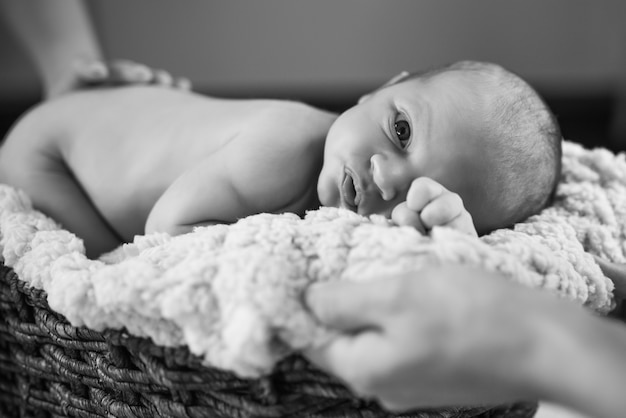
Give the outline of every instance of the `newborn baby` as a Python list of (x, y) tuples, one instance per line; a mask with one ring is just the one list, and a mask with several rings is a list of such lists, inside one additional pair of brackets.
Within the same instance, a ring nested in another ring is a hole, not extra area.
[(365, 215), (380, 213), (399, 223), (426, 231), (436, 225), (445, 225), (475, 234), (511, 225), (541, 210), (551, 199), (560, 171), (561, 135), (554, 117), (536, 92), (520, 78), (493, 63), (461, 62), (419, 74), (403, 74), (361, 99), (357, 105), (339, 115), (296, 102), (273, 100), (227, 100), (155, 87), (140, 86), (76, 92), (36, 106), (18, 121), (0, 150), (0, 182), (20, 188), (30, 195), (34, 205), (84, 240), (89, 257), (95, 257), (140, 234), (162, 231), (174, 234), (186, 233), (199, 225), (234, 222), (241, 217), (263, 212), (294, 212), (300, 215), (321, 205), (340, 206)]

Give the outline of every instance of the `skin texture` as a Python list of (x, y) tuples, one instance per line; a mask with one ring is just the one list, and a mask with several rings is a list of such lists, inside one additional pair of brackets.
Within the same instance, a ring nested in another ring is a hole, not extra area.
[[(437, 109), (430, 117), (428, 134), (397, 142), (393, 138), (398, 106), (407, 119), (417, 120), (421, 104), (397, 92), (391, 98), (374, 93), (334, 124), (336, 116), (298, 104), (267, 101), (237, 103), (150, 89), (80, 93), (33, 110), (15, 127), (0, 153), (0, 181), (26, 189), (37, 206), (85, 239), (91, 257), (110, 249), (145, 229), (184, 233), (195, 225), (233, 221), (240, 216), (263, 211), (293, 211), (299, 213), (318, 205), (316, 190), (322, 200), (345, 206), (340, 197), (345, 167), (369, 167), (371, 177), (361, 184), (360, 193), (378, 192), (351, 209), (388, 214), (397, 224), (411, 225), (426, 232), (435, 225), (445, 225), (476, 234), (461, 196), (466, 196), (471, 205), (473, 188), (480, 186), (481, 170), (490, 161), (472, 151), (480, 148), (480, 136), (473, 117), (458, 119), (458, 110), (471, 111), (471, 94), (451, 104), (445, 92), (430, 88), (419, 95), (429, 109)], [(346, 381), (358, 393), (378, 399), (390, 409), (482, 402), (489, 403), (538, 396), (602, 417), (619, 416), (625, 408), (620, 391), (626, 384), (620, 364), (626, 344), (621, 327), (584, 313), (580, 309), (509, 284), (485, 272), (448, 267), (410, 275), (367, 284), (331, 283), (308, 292), (306, 301), (322, 323), (344, 332), (335, 341), (307, 353), (317, 364)], [(81, 75), (98, 83), (139, 82), (173, 85), (172, 79), (123, 62), (122, 67), (83, 67)], [(623, 298), (626, 279), (625, 266), (599, 261), (603, 271), (617, 283), (618, 295)], [(317, 179), (324, 152), (324, 175)], [(518, 315), (532, 303), (530, 315)], [(465, 183), (469, 171), (476, 184)], [(327, 132), (329, 148), (322, 151)], [(463, 89), (451, 82), (458, 94)], [(406, 150), (398, 144), (410, 143)]]
[[(403, 203), (404, 208), (397, 209), (394, 218), (398, 223), (429, 227), (449, 223), (456, 218), (468, 233), (472, 233), (471, 218), (463, 206), (463, 201), (478, 224), (494, 213), (486, 213), (483, 206), (476, 203), (488, 194), (483, 188), (492, 164), (486, 151), (489, 142), (483, 134), (484, 126), (480, 101), (463, 74), (450, 72), (427, 81), (415, 79), (385, 88), (370, 96), (361, 103), (340, 115), (328, 134), (324, 157), (324, 165), (318, 183), (318, 192), (321, 204), (328, 206), (339, 206), (353, 209), (362, 214), (381, 213), (390, 216), (395, 207)], [(355, 208), (345, 196), (343, 184), (347, 172), (354, 179), (358, 204)], [(393, 124), (408, 121), (411, 133), (408, 140), (400, 141)], [(429, 203), (435, 204), (426, 219), (417, 219), (414, 215), (425, 210)], [(442, 186), (419, 180), (423, 176), (429, 178)], [(451, 192), (458, 194), (462, 199), (451, 197)], [(434, 217), (438, 212), (443, 219)]]
[(80, 84), (73, 67), (78, 63), (103, 59), (103, 54), (88, 13), (82, 0), (66, 0), (58, 3), (44, 0), (36, 0), (25, 2), (10, 0), (0, 0), (0, 15), (6, 22), (33, 62), (43, 83), (44, 98), (52, 98), (76, 88)]
[[(479, 95), (460, 71), (424, 82), (418, 78), (383, 88), (340, 116), (295, 102), (264, 100), (224, 100), (177, 91), (143, 86), (72, 93), (34, 108), (14, 128), (0, 152), (0, 181), (25, 189), (36, 205), (86, 241), (88, 255), (96, 256), (137, 235), (157, 231), (179, 234), (191, 231), (195, 226), (231, 222), (254, 213), (304, 212), (322, 205), (348, 207), (341, 193), (357, 192), (350, 208), (363, 214), (382, 213), (402, 225), (411, 225), (425, 232), (436, 225), (448, 226), (476, 235), (472, 219), (480, 224), (485, 214), (474, 203), (487, 193), (483, 188), (490, 165), (480, 115)], [(347, 168), (352, 173), (355, 186), (342, 180)]]
[(65, 0), (57, 3), (44, 0), (33, 0), (26, 2), (11, 0), (0, 0), (0, 17), (4, 19), (15, 36), (34, 63), (43, 84), (43, 95), (47, 100), (75, 90), (87, 87), (108, 87), (131, 84), (150, 84), (185, 89), (190, 89), (190, 81), (184, 78), (173, 77), (166, 71), (152, 68), (129, 60), (117, 60), (103, 61), (104, 56), (98, 38), (83, 0)]
[(175, 234), (189, 231), (196, 225), (210, 223), (229, 223), (252, 213), (290, 211), (303, 214), (306, 209), (316, 206), (315, 181), (319, 172), (325, 135), (335, 116), (295, 102), (220, 100), (168, 89), (149, 87), (128, 88), (78, 92), (42, 104), (23, 117), (10, 134), (0, 153), (0, 180), (25, 190), (31, 196), (36, 207), (49, 214), (86, 241), (88, 254), (97, 255), (133, 238), (134, 235), (158, 230)]
[(59, 91), (60, 93), (87, 88), (92, 88), (115, 87), (129, 85), (152, 85), (175, 88), (183, 90), (191, 90), (191, 83), (189, 79), (182, 77), (175, 77), (165, 70), (152, 68), (143, 64), (128, 60), (121, 60), (120, 59), (107, 61), (93, 60), (82, 60), (76, 61), (68, 75), (69, 82), (66, 90)]
[(447, 265), (433, 267), (393, 277), (376, 277), (356, 283), (339, 281), (313, 285), (306, 294), (307, 305), (322, 324), (339, 331), (336, 337), (322, 346), (310, 349), (306, 354), (317, 365), (340, 378), (359, 395), (376, 399), (388, 409), (399, 411), (415, 408), (456, 405), (492, 404), (530, 399), (541, 399), (565, 405), (598, 418), (622, 416), (626, 403), (622, 393), (626, 383), (626, 367), (622, 358), (626, 347), (626, 334), (622, 323), (592, 314), (576, 304), (535, 289), (526, 288), (496, 273), (466, 266)]

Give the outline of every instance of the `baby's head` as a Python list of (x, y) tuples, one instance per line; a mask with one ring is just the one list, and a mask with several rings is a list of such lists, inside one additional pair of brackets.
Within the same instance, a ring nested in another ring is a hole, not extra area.
[(465, 61), (419, 74), (401, 76), (365, 97), (356, 105), (339, 116), (327, 135), (323, 165), (318, 182), (318, 195), (322, 205), (346, 207), (365, 215), (377, 213), (389, 216), (395, 206), (405, 200), (410, 183), (418, 177), (430, 177), (461, 196), (479, 234), (510, 225), (538, 212), (550, 202), (559, 177), (561, 160), (561, 134), (555, 118), (535, 90), (517, 76), (495, 64)]

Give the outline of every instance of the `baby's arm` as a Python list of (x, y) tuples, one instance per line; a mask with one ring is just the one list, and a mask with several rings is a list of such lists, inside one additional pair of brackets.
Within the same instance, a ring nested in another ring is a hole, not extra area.
[[(293, 181), (299, 177), (282, 175), (284, 166), (276, 159), (293, 160), (281, 157), (281, 152), (272, 152), (269, 156), (258, 152), (253, 154), (257, 158), (252, 162), (249, 153), (241, 151), (239, 147), (231, 147), (231, 152), (222, 150), (207, 157), (185, 171), (169, 186), (156, 203), (149, 215), (146, 224), (146, 233), (158, 231), (175, 235), (191, 232), (195, 226), (235, 222), (239, 219), (256, 213), (277, 211), (285, 206), (284, 202), (291, 200), (293, 190), (298, 189), (298, 185)], [(259, 140), (262, 149), (266, 142)], [(279, 151), (284, 149), (277, 146)]]
[(413, 181), (408, 191), (406, 200), (395, 207), (390, 218), (397, 224), (413, 226), (424, 234), (435, 226), (446, 226), (474, 236), (478, 236), (471, 215), (465, 208), (459, 195), (448, 190), (436, 181), (426, 177), (420, 177)]
[(191, 232), (196, 226), (220, 223), (231, 223), (248, 214), (248, 210), (233, 184), (224, 163), (220, 164), (219, 159), (208, 157), (179, 176), (167, 189), (155, 204), (148, 217), (145, 228), (145, 233), (158, 232), (166, 232), (172, 235), (177, 235)]

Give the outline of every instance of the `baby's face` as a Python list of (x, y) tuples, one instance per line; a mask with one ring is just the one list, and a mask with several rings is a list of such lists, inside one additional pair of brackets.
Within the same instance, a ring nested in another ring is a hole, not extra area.
[(363, 102), (340, 115), (329, 131), (325, 145), (324, 162), (318, 182), (318, 195), (322, 205), (347, 208), (364, 215), (376, 213), (389, 216), (396, 205), (405, 200), (409, 187), (414, 179), (424, 176), (432, 178), (463, 198), (466, 207), (474, 217), (471, 207), (480, 208), (484, 206), (477, 201), (485, 193), (480, 193), (490, 166), (486, 153), (487, 143), (481, 96), (465, 74), (458, 72), (442, 73), (427, 80), (413, 79), (382, 89)]

